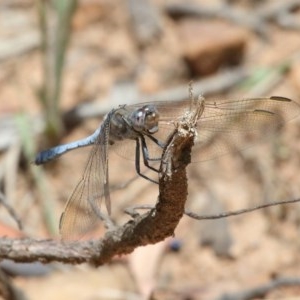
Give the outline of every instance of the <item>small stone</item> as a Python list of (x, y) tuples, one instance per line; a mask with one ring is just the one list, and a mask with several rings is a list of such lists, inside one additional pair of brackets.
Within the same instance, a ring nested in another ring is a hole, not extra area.
[(179, 32), (183, 55), (191, 70), (196, 75), (208, 75), (215, 72), (222, 67), (227, 66), (235, 66), (241, 63), (243, 59), (248, 37), (247, 31), (236, 26), (221, 21), (183, 20), (179, 26)]

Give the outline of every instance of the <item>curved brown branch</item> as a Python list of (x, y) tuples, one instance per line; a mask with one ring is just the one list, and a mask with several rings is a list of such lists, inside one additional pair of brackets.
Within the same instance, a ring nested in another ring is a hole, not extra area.
[(170, 138), (164, 151), (162, 159), (160, 176), (159, 181), (159, 194), (157, 203), (155, 208), (146, 213), (131, 220), (123, 226), (107, 232), (103, 238), (95, 241), (75, 242), (63, 242), (52, 240), (14, 239), (2, 238), (0, 241), (0, 259), (10, 259), (19, 262), (26, 262), (39, 261), (45, 263), (56, 261), (73, 264), (88, 262), (98, 266), (108, 262), (116, 255), (126, 254), (132, 252), (136, 247), (159, 242), (174, 234), (175, 229), (184, 212), (184, 207), (187, 196), (187, 183), (186, 168), (190, 161), (190, 155), (193, 144), (194, 136), (193, 126), (195, 118), (192, 114), (191, 116), (185, 116), (186, 120), (181, 122)]

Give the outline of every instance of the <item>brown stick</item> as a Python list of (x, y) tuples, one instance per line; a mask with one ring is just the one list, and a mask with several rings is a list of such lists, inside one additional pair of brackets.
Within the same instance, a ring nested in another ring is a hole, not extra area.
[(87, 262), (98, 266), (108, 262), (116, 255), (126, 254), (132, 252), (136, 247), (159, 242), (174, 234), (175, 229), (184, 212), (184, 207), (187, 196), (187, 183), (186, 168), (190, 161), (190, 156), (194, 138), (194, 132), (193, 127), (196, 119), (192, 115), (190, 119), (187, 118), (179, 124), (168, 142), (162, 158), (161, 169), (159, 183), (159, 192), (158, 201), (154, 209), (130, 221), (123, 226), (107, 232), (103, 238), (95, 241), (73, 242), (64, 242), (52, 240), (16, 239), (10, 239), (6, 238), (0, 239), (0, 259), (4, 258), (19, 262), (26, 262), (39, 261), (45, 263), (49, 263), (55, 261), (72, 264), (77, 264)]

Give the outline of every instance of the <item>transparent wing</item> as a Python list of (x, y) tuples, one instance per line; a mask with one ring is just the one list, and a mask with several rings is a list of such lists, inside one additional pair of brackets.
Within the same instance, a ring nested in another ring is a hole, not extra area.
[[(205, 101), (205, 108), (197, 123), (197, 136), (195, 142), (195, 146), (193, 149), (192, 161), (195, 162), (205, 161), (222, 155), (235, 150), (241, 150), (249, 146), (254, 143), (256, 138), (261, 136), (265, 137), (281, 125), (299, 115), (300, 115), (300, 105), (292, 100), (281, 97), (272, 97), (268, 98), (252, 98), (240, 100), (216, 101)], [(170, 132), (170, 125), (180, 117), (179, 111), (182, 111), (181, 116), (190, 109), (191, 101), (182, 101), (177, 104), (166, 105), (166, 103), (156, 103), (161, 116), (160, 133), (161, 136), (166, 135), (165, 132)], [(248, 138), (248, 143), (245, 143), (245, 137)]]
[(197, 124), (197, 136), (192, 158), (193, 162), (208, 160), (233, 151), (241, 150), (250, 146), (259, 138), (265, 138), (281, 126), (286, 122), (294, 118), (300, 114), (300, 108), (299, 104), (289, 99), (278, 97), (273, 97), (269, 98), (256, 98), (233, 101), (213, 102), (205, 103), (205, 109)]
[[(235, 150), (241, 150), (254, 143), (256, 138), (262, 134), (267, 135), (286, 122), (294, 118), (300, 114), (300, 108), (299, 104), (289, 99), (282, 97), (264, 97), (262, 98), (254, 98), (222, 101), (214, 100), (205, 100), (205, 108), (197, 123), (197, 136), (193, 150), (192, 162), (196, 162), (209, 160)], [(144, 103), (128, 106), (128, 110), (136, 109), (146, 104), (155, 104), (160, 115), (159, 131), (153, 136), (161, 142), (166, 142), (169, 136), (173, 132), (176, 123), (187, 113), (194, 107), (191, 99), (178, 102), (162, 102)], [(119, 155), (128, 159), (134, 160), (135, 154), (135, 141), (127, 140), (113, 148)], [(146, 138), (147, 145), (150, 157), (155, 158), (160, 157), (163, 150), (147, 137)], [(251, 140), (248, 144), (244, 142), (246, 134), (251, 135)]]
[(108, 185), (108, 170), (107, 153), (109, 128), (108, 124), (109, 120), (107, 122), (102, 125), (104, 129), (97, 139), (97, 140), (91, 151), (82, 177), (74, 190), (67, 203), (60, 222), (60, 232), (63, 239), (70, 240), (76, 240), (80, 238), (90, 231), (94, 229), (97, 224), (100, 220), (101, 211), (100, 211), (103, 198), (105, 199), (106, 207), (110, 214), (110, 201)]

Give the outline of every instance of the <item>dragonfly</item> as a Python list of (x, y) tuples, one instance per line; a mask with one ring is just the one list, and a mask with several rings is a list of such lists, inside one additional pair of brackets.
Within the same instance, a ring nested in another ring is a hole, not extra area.
[[(60, 233), (63, 239), (70, 240), (75, 240), (92, 230), (100, 218), (102, 203), (104, 199), (107, 212), (111, 215), (111, 203), (109, 187), (109, 151), (113, 150), (123, 157), (135, 160), (136, 173), (145, 179), (156, 182), (141, 171), (141, 161), (149, 169), (155, 172), (159, 172), (154, 163), (160, 162), (163, 150), (170, 134), (174, 132), (176, 124), (180, 120), (194, 108), (191, 99), (177, 102), (168, 101), (136, 104), (132, 105), (121, 105), (108, 113), (94, 133), (83, 139), (51, 148), (38, 153), (35, 159), (35, 164), (40, 165), (48, 162), (68, 152), (81, 147), (92, 146), (81, 178), (67, 202), (65, 209), (60, 220)], [(203, 102), (203, 108), (196, 121), (196, 132), (192, 156), (192, 162), (199, 162), (209, 160), (232, 151), (232, 144), (238, 150), (242, 150), (245, 145), (242, 141), (246, 133), (251, 134), (259, 133), (264, 136), (300, 114), (300, 104), (288, 98), (277, 96), (272, 97), (250, 98), (235, 100), (193, 100)]]

